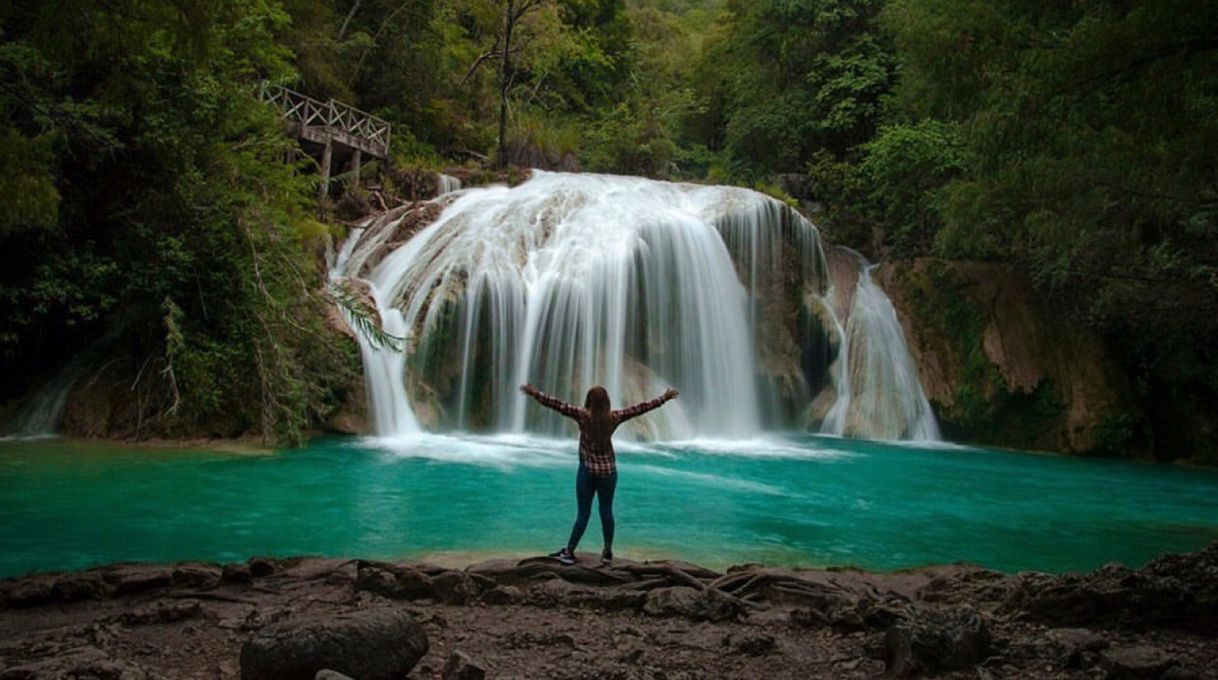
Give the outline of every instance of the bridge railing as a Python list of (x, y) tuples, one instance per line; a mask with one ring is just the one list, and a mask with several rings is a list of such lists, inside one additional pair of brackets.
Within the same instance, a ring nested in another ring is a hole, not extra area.
[(323, 102), (285, 87), (265, 83), (260, 86), (259, 98), (278, 109), (283, 118), (306, 128), (330, 128), (351, 136), (367, 145), (367, 151), (382, 157), (387, 156), (391, 134), (391, 126), (387, 121), (351, 106), (334, 100)]

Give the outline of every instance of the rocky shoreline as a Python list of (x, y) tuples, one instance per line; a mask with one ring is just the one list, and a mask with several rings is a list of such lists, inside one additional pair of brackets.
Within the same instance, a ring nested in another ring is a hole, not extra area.
[(957, 564), (885, 574), (848, 569), (801, 570), (745, 565), (720, 573), (681, 562), (618, 561), (604, 568), (589, 555), (570, 568), (545, 558), (488, 561), (457, 570), (424, 563), (308, 558), (256, 558), (237, 564), (122, 564), (69, 573), (33, 575), (0, 583), (0, 679), (83, 678), (131, 680), (169, 678), (532, 678), (853, 678), (925, 675), (955, 678), (1218, 678), (1218, 542), (1197, 553), (1164, 556), (1137, 570), (1111, 565), (1086, 574), (1005, 574)]

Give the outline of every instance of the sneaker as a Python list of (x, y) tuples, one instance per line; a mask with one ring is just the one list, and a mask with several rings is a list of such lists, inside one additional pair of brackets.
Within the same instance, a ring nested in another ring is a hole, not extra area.
[(611, 564), (613, 560), (613, 556), (612, 551), (608, 550), (602, 551), (601, 560), (602, 565), (607, 565)]
[(568, 566), (576, 564), (576, 560), (574, 556), (568, 548), (564, 548), (556, 552), (550, 554), (549, 557), (556, 558), (561, 563)]

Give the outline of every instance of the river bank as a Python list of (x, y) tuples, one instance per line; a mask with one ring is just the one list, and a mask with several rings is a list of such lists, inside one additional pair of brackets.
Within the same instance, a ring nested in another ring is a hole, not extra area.
[(457, 570), (426, 563), (312, 558), (255, 558), (243, 563), (124, 564), (59, 574), (41, 574), (0, 582), (0, 678), (110, 677), (115, 678), (307, 678), (325, 667), (359, 677), (541, 677), (698, 678), (702, 677), (841, 678), (927, 673), (958, 678), (1209, 678), (1218, 664), (1218, 542), (1197, 553), (1163, 556), (1136, 570), (1110, 565), (1088, 573), (1006, 575), (964, 564), (895, 572), (868, 572), (849, 569), (797, 570), (748, 565), (717, 572), (681, 562), (620, 560), (605, 568), (587, 554), (572, 568), (545, 558), (485, 561)]

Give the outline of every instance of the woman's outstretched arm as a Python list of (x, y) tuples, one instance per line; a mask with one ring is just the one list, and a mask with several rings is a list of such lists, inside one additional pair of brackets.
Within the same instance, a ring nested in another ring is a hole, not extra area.
[(614, 416), (621, 422), (625, 421), (638, 416), (655, 409), (661, 406), (668, 401), (677, 397), (679, 393), (676, 389), (669, 388), (665, 393), (654, 399), (636, 404), (613, 412)]
[(520, 390), (527, 395), (533, 398), (541, 405), (556, 411), (565, 416), (578, 420), (580, 419), (583, 413), (583, 409), (550, 395), (545, 394), (530, 384), (520, 385)]

